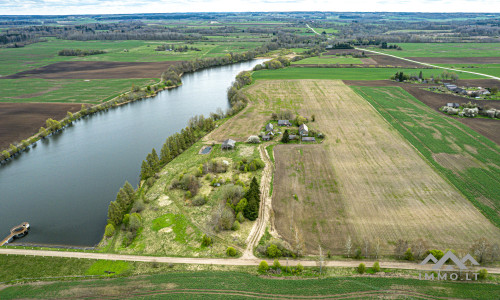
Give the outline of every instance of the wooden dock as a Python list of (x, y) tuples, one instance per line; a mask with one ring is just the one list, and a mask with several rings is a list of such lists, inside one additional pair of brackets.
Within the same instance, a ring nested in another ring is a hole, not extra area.
[(25, 236), (28, 232), (30, 228), (30, 226), (28, 222), (23, 222), (23, 223), (15, 227), (14, 227), (10, 230), (10, 234), (4, 239), (0, 242), (0, 246), (2, 246), (13, 241), (14, 238), (19, 238)]

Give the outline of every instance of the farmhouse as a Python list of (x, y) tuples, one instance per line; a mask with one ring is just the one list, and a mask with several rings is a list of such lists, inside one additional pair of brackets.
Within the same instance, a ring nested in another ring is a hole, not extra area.
[(453, 84), (444, 83), (444, 85), (448, 90), (453, 91), (457, 88), (457, 86)]
[(306, 124), (303, 124), (299, 126), (299, 134), (302, 136), (307, 136), (309, 131), (308, 132), (308, 128)]
[(271, 140), (271, 136), (269, 135), (264, 135), (262, 138), (263, 141), (267, 141)]
[(237, 142), (231, 139), (228, 139), (226, 140), (222, 143), (221, 148), (224, 150), (230, 149), (234, 149), (235, 147), (235, 143)]
[(459, 103), (447, 103), (447, 107), (458, 108), (460, 107)]
[(292, 125), (290, 121), (288, 120), (278, 120), (278, 126), (290, 126)]
[(296, 135), (289, 135), (289, 140), (294, 140), (298, 139), (298, 136)]
[(266, 125), (266, 126), (265, 130), (269, 132), (269, 131), (273, 131), (273, 124), (269, 123)]
[(307, 142), (314, 142), (316, 141), (314, 137), (302, 137), (302, 141)]

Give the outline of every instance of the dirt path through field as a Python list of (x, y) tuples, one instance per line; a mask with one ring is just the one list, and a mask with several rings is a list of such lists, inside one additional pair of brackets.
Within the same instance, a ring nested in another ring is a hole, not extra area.
[(253, 254), (253, 249), (257, 244), (264, 233), (266, 226), (269, 222), (270, 218), (271, 206), (271, 199), (269, 195), (270, 186), (272, 178), (273, 171), (273, 165), (269, 157), (264, 144), (259, 145), (259, 151), (261, 159), (265, 162), (265, 166), (261, 180), (260, 184), (261, 198), (259, 210), (259, 215), (257, 220), (254, 224), (252, 229), (246, 241), (247, 247), (244, 252), (242, 258), (245, 259), (251, 259), (256, 257)]

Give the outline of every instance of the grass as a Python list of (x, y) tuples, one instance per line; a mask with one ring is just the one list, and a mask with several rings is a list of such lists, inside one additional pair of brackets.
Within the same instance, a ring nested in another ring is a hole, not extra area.
[[(355, 91), (372, 104), (382, 116), (408, 140), (427, 160), (430, 164), (444, 176), (484, 214), (492, 222), (500, 228), (500, 147), (493, 142), (453, 119), (444, 117), (437, 112), (433, 111), (422, 103), (398, 87), (371, 88), (367, 87), (354, 87)], [(453, 158), (454, 164), (450, 165), (446, 163), (446, 158)]]
[[(213, 245), (209, 247), (201, 246), (202, 237), (207, 231), (209, 221), (213, 211), (220, 202), (221, 188), (210, 186), (211, 179), (204, 176), (199, 178), (201, 185), (198, 194), (209, 196), (208, 202), (202, 206), (196, 207), (189, 204), (185, 196), (185, 192), (179, 189), (170, 189), (171, 182), (182, 174), (194, 172), (203, 163), (213, 159), (225, 160), (230, 163), (227, 173), (211, 174), (212, 178), (216, 176), (228, 182), (232, 181), (233, 175), (238, 174), (240, 180), (246, 183), (250, 182), (253, 176), (260, 178), (262, 170), (241, 173), (232, 167), (244, 157), (251, 160), (259, 157), (257, 146), (237, 143), (236, 150), (230, 151), (222, 151), (219, 145), (215, 145), (210, 153), (206, 155), (198, 155), (199, 150), (204, 145), (201, 141), (196, 143), (164, 167), (161, 172), (161, 176), (151, 188), (143, 189), (146, 208), (141, 214), (144, 226), (141, 231), (130, 246), (126, 247), (121, 243), (125, 236), (125, 232), (119, 232), (115, 240), (105, 241), (100, 245), (108, 252), (128, 254), (180, 256), (187, 257), (225, 257), (225, 251), (228, 246), (245, 246), (245, 242), (253, 223), (247, 220), (241, 224), (240, 229), (236, 231), (221, 231), (215, 235)], [(220, 127), (226, 126), (224, 122)]]
[(114, 274), (118, 275), (123, 273), (127, 271), (130, 267), (131, 262), (121, 261), (98, 260), (89, 267), (86, 272), (86, 275), (99, 275), (108, 274), (111, 276)]
[(398, 45), (402, 47), (402, 51), (394, 50), (390, 50), (378, 49), (377, 51), (403, 57), (500, 57), (499, 44), (497, 43), (398, 43)]
[(295, 64), (362, 64), (363, 62), (358, 58), (330, 55), (324, 55), (326, 56), (314, 57), (310, 57), (299, 61), (293, 62), (292, 61), (292, 65)]
[[(473, 72), (482, 73), (498, 77), (500, 77), (500, 64), (437, 64), (435, 65), (461, 70)], [(458, 73), (459, 76), (462, 76), (463, 73)]]
[(127, 298), (136, 299), (173, 297), (181, 299), (205, 299), (210, 298), (239, 299), (244, 296), (257, 297), (271, 296), (290, 298), (296, 296), (321, 296), (329, 298), (342, 295), (362, 298), (373, 297), (377, 298), (386, 295), (415, 298), (443, 297), (448, 298), (495, 299), (500, 291), (498, 285), (483, 283), (474, 283), (427, 281), (408, 278), (382, 278), (369, 275), (358, 277), (341, 276), (325, 278), (314, 280), (296, 279), (292, 280), (277, 280), (234, 271), (209, 271), (187, 272), (180, 272), (125, 278), (118, 278), (111, 280), (92, 280), (54, 283), (39, 285), (25, 285), (8, 287), (0, 292), (2, 299), (41, 297), (48, 298), (74, 297), (78, 298), (93, 297), (114, 297), (127, 294)]
[[(383, 80), (388, 79), (397, 72), (401, 72), (402, 71), (407, 74), (422, 72), (424, 77), (436, 76), (442, 73), (443, 70), (435, 69), (412, 69), (390, 68), (302, 68), (294, 67), (275, 70), (262, 70), (254, 72), (252, 76), (255, 80), (286, 79), (332, 79), (355, 80)], [(485, 77), (477, 75), (464, 73), (460, 73), (460, 79), (479, 79)]]
[(131, 89), (132, 85), (141, 86), (156, 83), (159, 79), (95, 79), (88, 81), (77, 79), (52, 80), (36, 78), (30, 78), (28, 79), (6, 79), (0, 80), (0, 92), (1, 90), (0, 102), (50, 102), (73, 103), (90, 103), (95, 104), (109, 99)]

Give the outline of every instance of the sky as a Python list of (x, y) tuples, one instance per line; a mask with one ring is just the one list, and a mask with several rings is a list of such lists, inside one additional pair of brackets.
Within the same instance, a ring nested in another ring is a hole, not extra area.
[(235, 12), (258, 11), (264, 12), (271, 11), (330, 11), (343, 12), (347, 11), (406, 12), (500, 12), (500, 0), (494, 0), (371, 0), (284, 0), (166, 0), (43, 0), (0, 0), (0, 15), (30, 15), (34, 14), (47, 15), (82, 14), (110, 14), (143, 13), (195, 12)]

